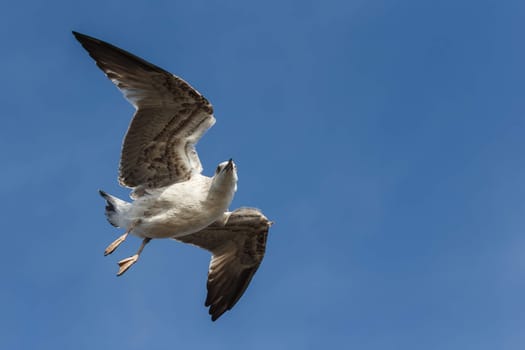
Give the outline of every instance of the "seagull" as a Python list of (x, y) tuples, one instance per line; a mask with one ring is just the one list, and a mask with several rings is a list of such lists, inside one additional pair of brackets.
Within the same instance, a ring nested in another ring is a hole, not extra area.
[(203, 168), (195, 148), (196, 143), (215, 122), (212, 106), (205, 97), (182, 79), (128, 52), (101, 40), (73, 31), (75, 37), (95, 61), (97, 65), (119, 89), (136, 110), (123, 142), (118, 177), (120, 185), (131, 188), (131, 203), (99, 190), (106, 203), (105, 214), (110, 224), (126, 231), (105, 249), (104, 256), (111, 254), (132, 234), (143, 240), (136, 254), (118, 262), (119, 268), (117, 276), (122, 275), (137, 262), (145, 246), (153, 239), (172, 239), (208, 250), (212, 255), (208, 273), (206, 306), (213, 321), (232, 308), (243, 294), (264, 257), (268, 231), (272, 223), (256, 208), (240, 208), (230, 212), (228, 208), (237, 189), (237, 167), (232, 159), (219, 163), (212, 178), (202, 174)]

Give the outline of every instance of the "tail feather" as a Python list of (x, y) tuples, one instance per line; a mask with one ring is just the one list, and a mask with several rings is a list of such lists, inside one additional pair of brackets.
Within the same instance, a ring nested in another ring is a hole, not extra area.
[(126, 202), (103, 191), (99, 189), (99, 194), (106, 200), (105, 215), (107, 219), (110, 224), (116, 227), (125, 227), (124, 218), (124, 214), (128, 209), (131, 203)]

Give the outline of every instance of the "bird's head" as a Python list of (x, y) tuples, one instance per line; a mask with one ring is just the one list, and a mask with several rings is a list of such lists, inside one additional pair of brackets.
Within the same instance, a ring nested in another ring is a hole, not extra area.
[(213, 181), (212, 186), (218, 189), (229, 190), (235, 192), (237, 189), (237, 183), (238, 179), (237, 174), (237, 168), (235, 164), (231, 158), (229, 161), (225, 161), (220, 163), (217, 167), (215, 173), (213, 177)]

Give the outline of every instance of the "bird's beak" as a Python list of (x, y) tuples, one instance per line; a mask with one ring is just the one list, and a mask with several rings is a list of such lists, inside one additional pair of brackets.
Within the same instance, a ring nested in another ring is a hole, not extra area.
[(225, 171), (229, 171), (233, 170), (233, 168), (234, 164), (232, 159), (230, 158), (227, 165), (226, 165), (224, 169)]

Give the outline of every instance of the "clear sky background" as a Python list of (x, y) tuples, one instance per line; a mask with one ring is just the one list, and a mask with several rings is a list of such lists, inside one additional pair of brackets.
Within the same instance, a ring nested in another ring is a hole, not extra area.
[[(525, 349), (525, 68), (525, 2), (485, 0), (311, 1), (17, 1), (0, 3), (1, 76), (0, 179), (2, 234), (0, 305), (0, 348), (5, 349), (371, 349)], [(270, 232), (266, 257), (248, 290), (234, 309), (212, 324), (203, 305), (209, 253), (171, 241), (152, 241), (137, 264), (121, 278), (116, 278), (117, 261), (134, 253), (141, 241), (132, 237), (110, 257), (103, 257), (104, 247), (122, 233), (105, 222), (99, 188), (126, 199), (128, 191), (118, 186), (116, 178), (121, 141), (134, 110), (71, 35), (71, 29), (98, 37), (132, 52), (186, 79), (213, 103), (217, 122), (197, 146), (207, 174), (211, 175), (218, 163), (232, 157), (238, 165), (240, 182), (232, 207), (256, 206), (275, 222)]]

